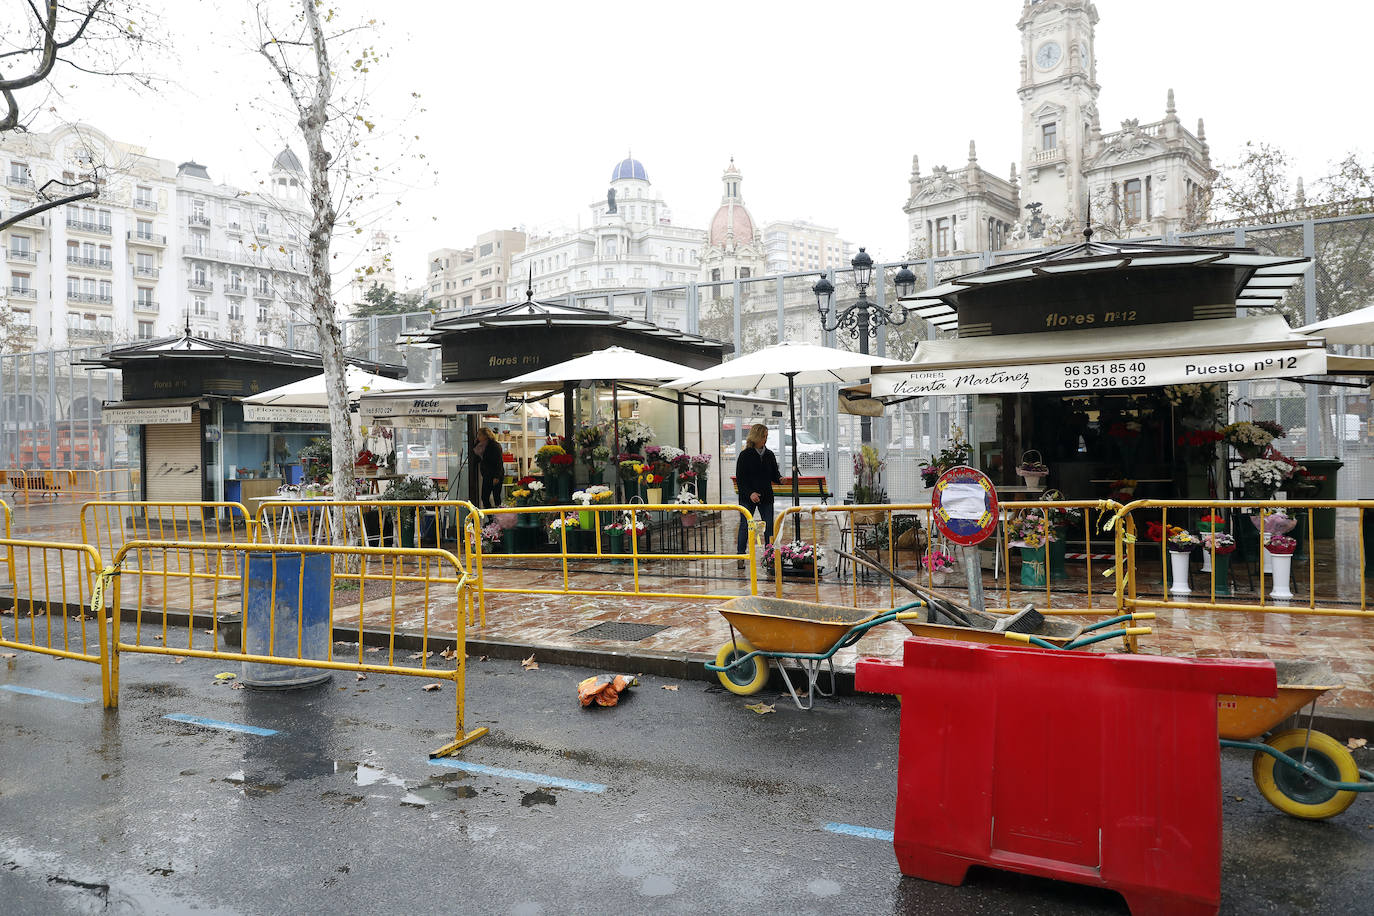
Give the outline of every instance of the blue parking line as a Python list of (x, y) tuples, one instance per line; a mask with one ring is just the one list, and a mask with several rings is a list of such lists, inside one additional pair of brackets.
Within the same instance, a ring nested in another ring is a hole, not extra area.
[(507, 778), (536, 783), (540, 785), (591, 793), (604, 793), (608, 787), (602, 784), (566, 779), (554, 776), (494, 767), (452, 759), (435, 759), (427, 761), (432, 765), (443, 766), (477, 774)]
[(0, 685), (0, 689), (16, 693), (80, 704), (87, 704), (95, 702), (93, 699), (73, 696), (32, 688), (14, 685)]
[(163, 718), (175, 721), (196, 725), (208, 728), (250, 734), (258, 736), (269, 736), (277, 734), (276, 730), (268, 729), (255, 726), (227, 722), (179, 713), (165, 715)]
[(825, 830), (836, 834), (891, 842), (894, 838), (894, 831), (832, 822), (825, 825)]

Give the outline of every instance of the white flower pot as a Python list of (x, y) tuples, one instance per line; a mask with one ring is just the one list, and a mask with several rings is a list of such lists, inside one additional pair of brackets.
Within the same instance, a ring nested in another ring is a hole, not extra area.
[(1210, 573), (1212, 570), (1212, 553), (1210, 549), (1204, 549), (1201, 568), (1201, 572), (1206, 573)]
[(1268, 550), (1264, 551), (1267, 563), (1271, 567), (1272, 575), (1272, 585), (1269, 597), (1274, 599), (1285, 600), (1295, 597), (1291, 590), (1291, 576), (1292, 554), (1271, 554)]
[(1189, 567), (1190, 553), (1185, 551), (1171, 551), (1169, 552), (1170, 566), (1170, 581), (1169, 593), (1176, 595), (1191, 595), (1189, 584)]

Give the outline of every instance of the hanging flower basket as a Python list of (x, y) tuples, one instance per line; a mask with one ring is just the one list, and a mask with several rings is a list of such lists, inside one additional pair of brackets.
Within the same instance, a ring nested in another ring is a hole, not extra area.
[(1020, 462), (1015, 472), (1026, 481), (1026, 485), (1033, 487), (1039, 487), (1048, 475), (1049, 468), (1043, 461), (1041, 454), (1038, 450), (1032, 449), (1023, 452)]

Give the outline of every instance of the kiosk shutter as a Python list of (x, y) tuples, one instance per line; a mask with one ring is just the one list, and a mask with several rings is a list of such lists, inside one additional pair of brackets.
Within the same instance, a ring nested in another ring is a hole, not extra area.
[(153, 501), (199, 501), (202, 497), (201, 436), (201, 412), (193, 410), (193, 422), (186, 424), (151, 424), (145, 426), (144, 446), (146, 459), (146, 499)]

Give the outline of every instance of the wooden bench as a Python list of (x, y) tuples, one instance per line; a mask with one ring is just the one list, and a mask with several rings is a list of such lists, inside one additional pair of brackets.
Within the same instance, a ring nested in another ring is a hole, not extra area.
[(23, 476), (14, 474), (8, 475), (8, 484), (17, 496), (20, 491), (38, 492), (42, 495), (56, 497), (63, 489), (56, 479), (54, 472), (38, 472), (31, 472)]
[[(818, 498), (822, 503), (827, 504), (831, 496), (827, 483), (827, 478), (823, 476), (811, 476), (799, 475), (797, 479), (799, 497)], [(789, 475), (781, 478), (780, 482), (774, 484), (775, 498), (791, 496), (792, 492), (792, 479)], [(732, 474), (731, 479), (737, 498), (739, 494), (737, 479)]]

